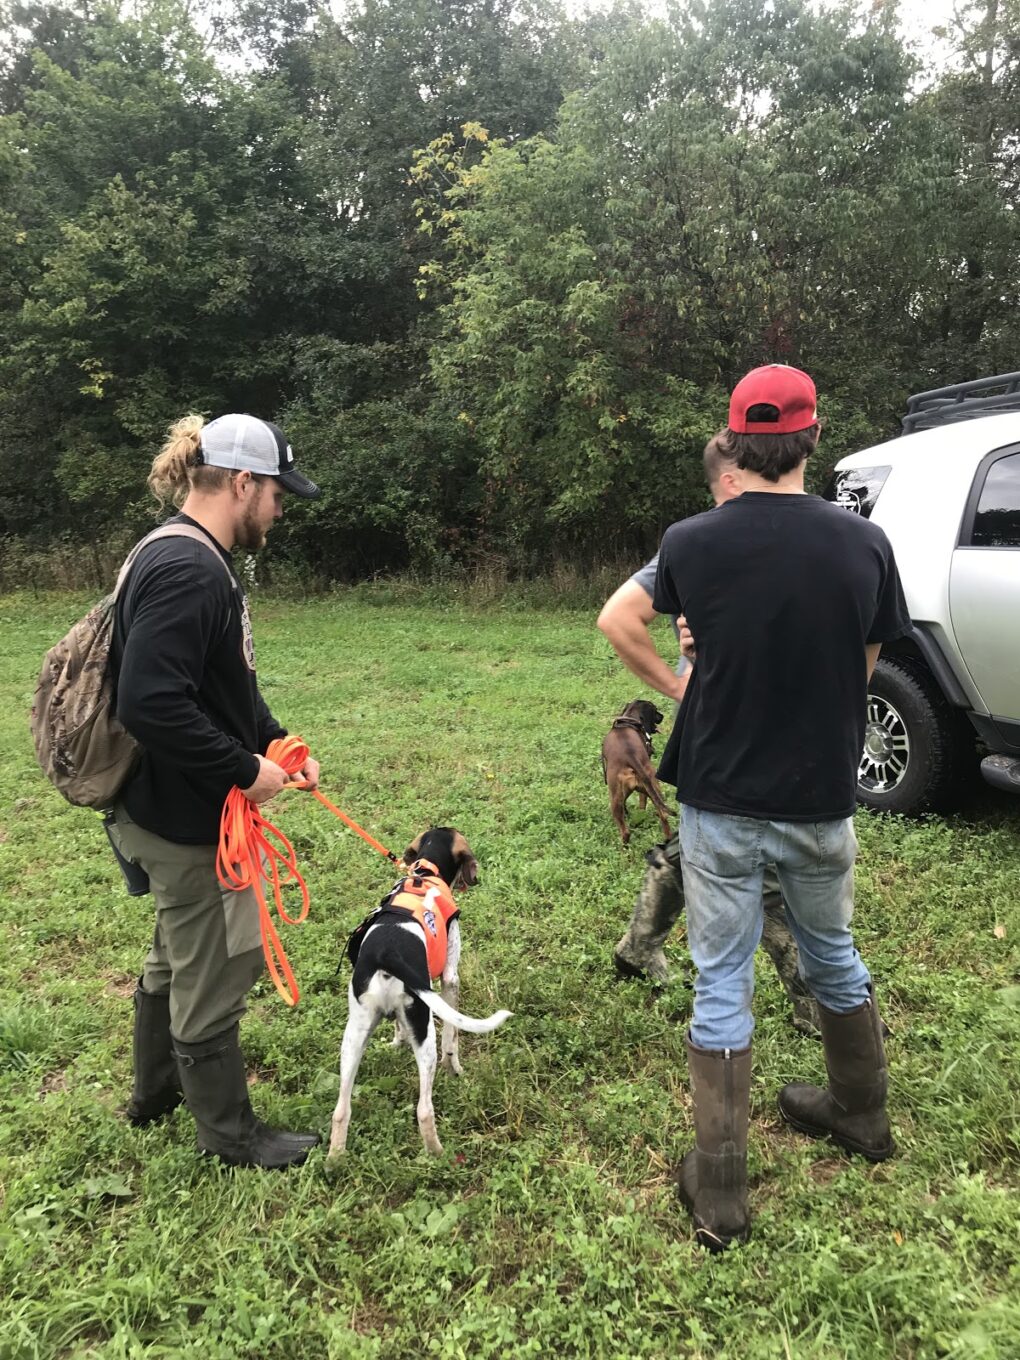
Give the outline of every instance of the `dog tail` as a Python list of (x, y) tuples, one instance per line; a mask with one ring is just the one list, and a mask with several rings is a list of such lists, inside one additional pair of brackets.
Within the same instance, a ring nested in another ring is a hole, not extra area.
[(452, 1007), (437, 992), (413, 989), (416, 996), (425, 1003), (438, 1018), (455, 1026), (460, 1030), (470, 1033), (483, 1034), (491, 1032), (499, 1027), (512, 1016), (512, 1012), (500, 1009), (485, 1019), (477, 1019), (463, 1014)]

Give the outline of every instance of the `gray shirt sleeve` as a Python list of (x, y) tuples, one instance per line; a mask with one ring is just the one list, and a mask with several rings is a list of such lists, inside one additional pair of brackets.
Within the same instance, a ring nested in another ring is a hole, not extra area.
[[(640, 586), (650, 597), (654, 597), (659, 557), (658, 551), (643, 567), (633, 574), (630, 580)], [(683, 675), (690, 667), (691, 663), (681, 653), (676, 669), (676, 675)], [(671, 620), (674, 633), (679, 643), (679, 630), (674, 616)]]
[(659, 554), (656, 555), (629, 579), (640, 586), (651, 598), (654, 594)]

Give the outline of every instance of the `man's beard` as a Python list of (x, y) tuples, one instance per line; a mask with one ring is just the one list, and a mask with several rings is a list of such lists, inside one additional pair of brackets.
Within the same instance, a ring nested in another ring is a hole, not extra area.
[(235, 546), (250, 552), (256, 552), (266, 545), (266, 534), (258, 523), (254, 504), (246, 507), (244, 515), (237, 529), (235, 539)]

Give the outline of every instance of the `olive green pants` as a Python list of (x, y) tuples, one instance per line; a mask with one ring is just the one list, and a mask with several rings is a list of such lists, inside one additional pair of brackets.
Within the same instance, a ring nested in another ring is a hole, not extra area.
[(169, 994), (171, 1035), (185, 1043), (198, 1043), (218, 1035), (239, 1021), (246, 1009), (245, 996), (264, 968), (256, 897), (251, 889), (235, 892), (223, 889), (216, 876), (216, 847), (175, 844), (141, 828), (118, 805), (110, 834), (121, 853), (148, 873), (156, 914), (152, 946), (144, 962), (142, 984), (146, 993)]

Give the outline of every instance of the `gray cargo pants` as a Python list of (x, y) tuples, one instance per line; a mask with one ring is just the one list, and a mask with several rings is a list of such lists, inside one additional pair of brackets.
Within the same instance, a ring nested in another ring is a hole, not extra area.
[[(615, 959), (621, 971), (645, 974), (657, 983), (664, 984), (670, 975), (662, 947), (685, 908), (678, 836), (674, 835), (665, 845), (654, 846), (647, 854), (648, 867), (640, 888), (628, 928), (615, 947)], [(814, 1001), (800, 974), (798, 949), (786, 919), (785, 909), (774, 865), (765, 870), (763, 893), (764, 922), (762, 944), (772, 961), (793, 1008), (795, 1027), (804, 1032), (817, 1032), (817, 1017)]]
[(264, 968), (257, 903), (252, 889), (235, 892), (223, 889), (216, 878), (216, 847), (176, 844), (140, 828), (119, 805), (109, 833), (124, 857), (142, 866), (149, 876), (156, 914), (152, 946), (144, 962), (142, 985), (146, 993), (170, 995), (170, 1031), (180, 1042), (193, 1044), (214, 1037), (238, 1022), (246, 1009), (245, 996)]

